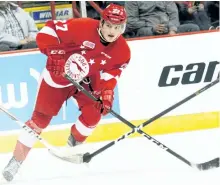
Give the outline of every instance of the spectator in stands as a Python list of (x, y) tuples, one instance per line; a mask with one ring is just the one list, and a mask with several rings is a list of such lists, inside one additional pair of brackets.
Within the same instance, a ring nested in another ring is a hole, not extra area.
[(179, 20), (178, 10), (176, 4), (172, 1), (126, 1), (125, 3), (125, 7), (127, 11), (128, 15), (127, 32), (132, 31), (136, 32), (136, 36), (146, 36), (159, 35), (168, 34), (172, 35), (178, 33), (185, 32), (198, 31), (200, 30), (198, 26), (192, 23), (188, 24), (180, 25)]
[(209, 30), (209, 29), (211, 26), (210, 20), (205, 10), (204, 6), (204, 2), (198, 1), (177, 1), (176, 3), (178, 7), (179, 11), (180, 24), (181, 23), (193, 23), (198, 25), (201, 31), (202, 30)]
[(17, 5), (13, 3), (4, 1), (0, 1), (0, 51), (7, 51), (19, 49), (24, 49), (35, 48), (37, 47), (35, 39), (37, 34), (38, 30), (33, 19), (28, 15), (30, 14), (27, 13)]
[(210, 19), (211, 23), (211, 25), (212, 25), (210, 29), (219, 29), (219, 11), (220, 13), (219, 6), (219, 1), (206, 1), (204, 2), (205, 10), (207, 13)]

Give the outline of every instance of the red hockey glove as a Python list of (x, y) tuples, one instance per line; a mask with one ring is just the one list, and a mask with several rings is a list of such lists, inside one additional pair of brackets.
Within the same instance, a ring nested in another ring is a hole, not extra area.
[(112, 108), (114, 97), (114, 91), (112, 90), (105, 90), (101, 92), (100, 101), (97, 102), (96, 107), (97, 109), (101, 111), (102, 115), (104, 116), (108, 114), (110, 109)]
[(64, 66), (66, 62), (66, 57), (65, 57), (67, 53), (73, 53), (78, 51), (82, 49), (77, 45), (73, 43), (74, 44), (62, 44), (55, 46), (51, 46), (44, 51), (48, 57), (47, 63), (46, 66), (47, 70), (55, 74), (56, 75), (62, 75), (64, 72)]
[(47, 55), (48, 57), (46, 66), (47, 70), (51, 72), (56, 75), (62, 75), (64, 72), (64, 66), (66, 61), (65, 60), (65, 56), (66, 52), (65, 52), (64, 48), (60, 48), (60, 50), (57, 46), (57, 48), (51, 48), (47, 50)]

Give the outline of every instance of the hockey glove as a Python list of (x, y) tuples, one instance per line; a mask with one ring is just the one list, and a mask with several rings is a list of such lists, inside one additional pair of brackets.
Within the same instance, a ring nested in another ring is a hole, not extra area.
[(76, 52), (80, 50), (79, 46), (75, 44), (70, 44), (66, 45), (62, 44), (61, 45), (53, 46), (46, 49), (46, 52), (45, 52), (48, 57), (46, 66), (47, 70), (51, 72), (56, 75), (62, 75), (64, 72), (64, 66), (66, 62), (66, 57), (67, 53), (72, 53)]
[(105, 90), (101, 92), (100, 100), (98, 102), (97, 100), (96, 107), (99, 111), (100, 109), (100, 111), (103, 116), (107, 115), (112, 107), (114, 98), (114, 91), (112, 90)]
[(48, 57), (46, 67), (48, 71), (52, 72), (54, 75), (58, 75), (58, 76), (63, 74), (64, 73), (65, 57), (65, 50), (63, 49), (57, 49), (59, 48), (55, 49), (52, 48), (48, 49), (48, 53), (47, 51)]

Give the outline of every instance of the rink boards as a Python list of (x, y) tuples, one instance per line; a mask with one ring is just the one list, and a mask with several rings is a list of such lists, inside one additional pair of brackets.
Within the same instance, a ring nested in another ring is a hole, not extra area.
[[(128, 42), (131, 48), (132, 57), (129, 65), (121, 77), (118, 85), (115, 91), (115, 100), (113, 109), (122, 116), (136, 125), (138, 125), (176, 103), (217, 78), (217, 74), (220, 68), (219, 65), (220, 57), (217, 44), (220, 40), (218, 32), (207, 33), (172, 37), (134, 40)], [(34, 105), (40, 74), (44, 67), (46, 57), (37, 51), (0, 55), (0, 73), (2, 77), (0, 79), (0, 102), (12, 113), (22, 121), (26, 121), (31, 115)], [(216, 85), (193, 99), (167, 114), (163, 117), (147, 126), (144, 130), (148, 133), (153, 135), (202, 129), (216, 128), (219, 124), (219, 118), (220, 102), (219, 98), (220, 86)], [(67, 104), (64, 104), (57, 117), (52, 120), (51, 125), (42, 135), (51, 143), (57, 145), (64, 145), (69, 134), (69, 129), (76, 120), (80, 113), (74, 100), (70, 99)], [(110, 114), (103, 118), (91, 137), (88, 138), (87, 142), (94, 142), (115, 139), (131, 129), (129, 127), (121, 123)], [(19, 129), (15, 122), (11, 120), (2, 113), (0, 113), (1, 124), (0, 125), (0, 152), (7, 152), (12, 150), (16, 140)], [(35, 147), (42, 147), (38, 142)]]

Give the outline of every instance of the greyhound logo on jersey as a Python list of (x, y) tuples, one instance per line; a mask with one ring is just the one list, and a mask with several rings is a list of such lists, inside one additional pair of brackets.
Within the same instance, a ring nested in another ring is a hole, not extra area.
[(85, 77), (88, 75), (89, 71), (89, 65), (86, 59), (81, 55), (77, 53), (73, 53), (68, 59), (65, 65), (65, 73), (70, 76), (74, 80), (79, 82), (80, 81)]
[(84, 41), (83, 44), (83, 46), (85, 46), (91, 49), (94, 49), (95, 47), (95, 43), (88, 41)]

